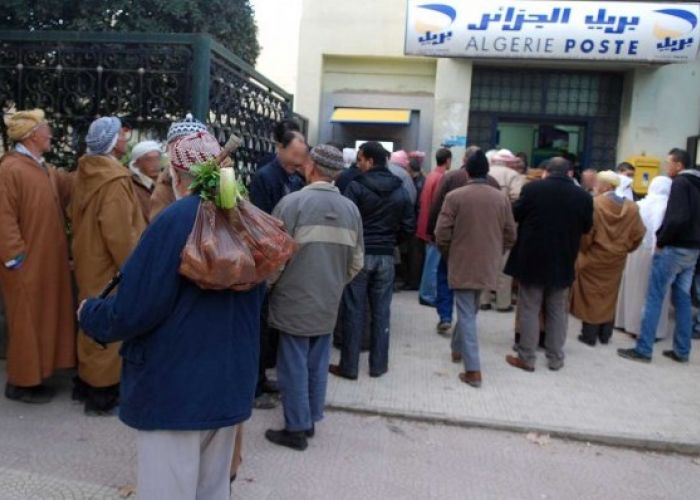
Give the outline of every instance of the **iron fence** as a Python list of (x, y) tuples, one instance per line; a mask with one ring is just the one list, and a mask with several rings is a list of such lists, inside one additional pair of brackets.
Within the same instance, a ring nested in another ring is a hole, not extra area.
[[(54, 149), (46, 157), (58, 166), (72, 168), (84, 149), (84, 136), (91, 121), (100, 116), (116, 115), (135, 131), (135, 138), (163, 139), (171, 122), (182, 118), (189, 112), (206, 123), (222, 143), (233, 132), (245, 140), (235, 159), (241, 175), (248, 178), (261, 158), (273, 151), (272, 129), (281, 118), (297, 116), (303, 128), (306, 121), (292, 112), (293, 97), (208, 36), (200, 34), (130, 34), (66, 32), (26, 32), (0, 31), (0, 109), (4, 112), (14, 109), (43, 108), (54, 127)], [(0, 122), (3, 150), (9, 146), (3, 123)]]

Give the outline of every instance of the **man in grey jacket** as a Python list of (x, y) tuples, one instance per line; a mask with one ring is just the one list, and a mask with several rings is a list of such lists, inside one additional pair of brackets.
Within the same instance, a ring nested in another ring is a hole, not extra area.
[(357, 206), (341, 194), (331, 181), (344, 169), (342, 153), (332, 146), (320, 145), (312, 150), (304, 171), (308, 184), (305, 188), (282, 199), (273, 214), (284, 222), (286, 228), (300, 246), (299, 252), (289, 263), (270, 293), (269, 324), (280, 331), (277, 365), (277, 371), (284, 412), (285, 428), (281, 430), (268, 430), (265, 437), (273, 443), (301, 451), (307, 448), (307, 438), (313, 437), (315, 430), (314, 424), (323, 418), (331, 340), (344, 288), (364, 266), (364, 250), (362, 220)]

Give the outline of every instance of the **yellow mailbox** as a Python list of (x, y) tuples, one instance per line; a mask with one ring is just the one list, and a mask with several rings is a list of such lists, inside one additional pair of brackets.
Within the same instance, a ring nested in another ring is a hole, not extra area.
[(661, 160), (655, 157), (639, 155), (628, 157), (625, 161), (629, 163), (635, 167), (635, 175), (632, 188), (635, 193), (642, 196), (647, 194), (650, 183), (656, 176), (661, 175)]

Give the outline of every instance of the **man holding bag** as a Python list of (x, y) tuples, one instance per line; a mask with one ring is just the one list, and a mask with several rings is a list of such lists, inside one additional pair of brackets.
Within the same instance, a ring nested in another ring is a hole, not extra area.
[(163, 211), (147, 230), (134, 252), (122, 269), (122, 280), (117, 294), (106, 299), (90, 299), (82, 303), (78, 313), (81, 326), (88, 335), (100, 342), (124, 341), (122, 351), (123, 362), (119, 419), (138, 430), (138, 499), (166, 498), (170, 500), (201, 498), (221, 500), (230, 498), (229, 477), (236, 427), (250, 417), (256, 381), (259, 349), (259, 318), (263, 296), (263, 286), (244, 292), (204, 290), (179, 274), (181, 255), (193, 226), (200, 203), (199, 197), (190, 195), (189, 188), (193, 180), (189, 170), (194, 164), (217, 157), (221, 150), (214, 136), (201, 132), (179, 142), (171, 166), (174, 190), (178, 201)]

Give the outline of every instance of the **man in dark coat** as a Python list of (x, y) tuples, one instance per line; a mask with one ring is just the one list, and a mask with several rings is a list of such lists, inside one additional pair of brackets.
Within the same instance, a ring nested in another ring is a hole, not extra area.
[(357, 162), (353, 162), (350, 166), (341, 173), (335, 181), (335, 186), (340, 190), (341, 194), (345, 192), (350, 183), (362, 174), (362, 173), (357, 165)]
[(301, 132), (288, 130), (282, 134), (277, 145), (277, 154), (274, 159), (257, 171), (250, 186), (250, 198), (252, 203), (267, 213), (271, 213), (282, 198), (287, 194), (300, 190), (303, 186), (303, 180), (297, 172), (303, 165), (308, 154), (308, 147)]
[[(275, 128), (276, 155), (269, 163), (257, 170), (250, 187), (250, 199), (253, 204), (264, 211), (271, 214), (274, 209), (281, 199), (288, 194), (301, 190), (305, 183), (297, 172), (302, 167), (308, 156), (308, 148), (304, 136), (287, 121), (283, 121)], [(268, 327), (267, 322), (267, 302), (263, 307), (263, 314), (261, 318), (261, 341), (259, 379), (256, 391), (256, 408), (265, 409), (274, 408), (277, 404), (275, 398), (269, 395), (278, 392), (277, 384), (266, 377), (265, 369), (275, 367), (277, 353), (278, 332)]]
[(122, 279), (117, 293), (106, 299), (90, 299), (82, 303), (78, 313), (81, 326), (87, 335), (102, 343), (122, 342), (122, 370), (119, 417), (127, 425), (138, 430), (138, 498), (160, 498), (172, 500), (199, 498), (229, 498), (229, 473), (236, 427), (250, 417), (257, 378), (259, 342), (259, 320), (264, 291), (261, 286), (247, 292), (203, 290), (179, 274), (181, 254), (193, 226), (200, 202), (199, 197), (189, 195), (188, 188), (192, 181), (189, 172), (171, 168), (176, 196), (181, 199), (163, 211), (151, 225), (122, 269)]
[(394, 262), (394, 248), (400, 239), (407, 240), (415, 232), (415, 217), (413, 205), (402, 185), (401, 180), (390, 172), (386, 165), (386, 152), (378, 142), (367, 142), (360, 147), (358, 165), (364, 173), (348, 186), (345, 195), (358, 206), (363, 223), (365, 253), (364, 266), (356, 278), (347, 286), (342, 302), (344, 323), (340, 365), (330, 365), (330, 372), (334, 375), (350, 379), (357, 379), (361, 343), (365, 317), (365, 303), (369, 294), (372, 316), (370, 359), (370, 376), (379, 377), (388, 371), (388, 361), (391, 302), (395, 275)]
[(543, 303), (546, 311), (546, 347), (549, 369), (559, 370), (564, 364), (563, 347), (567, 334), (569, 289), (574, 280), (574, 268), (582, 235), (589, 232), (593, 223), (593, 204), (591, 196), (577, 186), (567, 174), (571, 164), (563, 158), (557, 157), (548, 162), (544, 180), (526, 185), (523, 189), (520, 197), (513, 205), (515, 219), (518, 224), (518, 238), (505, 268), (505, 273), (518, 280), (519, 284), (518, 304), (521, 334), (517, 357), (508, 355), (506, 361), (513, 366), (528, 371), (534, 371), (535, 355), (540, 329), (539, 316)]

